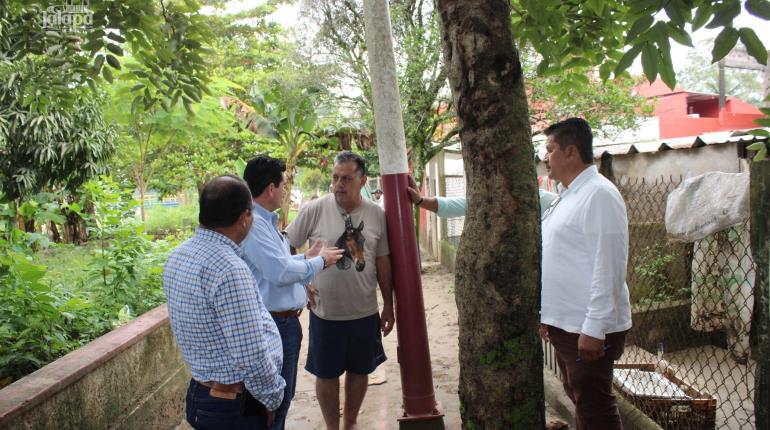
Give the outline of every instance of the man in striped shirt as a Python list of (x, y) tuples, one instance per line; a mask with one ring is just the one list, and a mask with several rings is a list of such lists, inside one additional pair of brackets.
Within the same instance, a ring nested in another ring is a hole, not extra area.
[(280, 336), (273, 320), (263, 303), (251, 271), (242, 259), (243, 252), (239, 245), (247, 235), (252, 223), (252, 199), (247, 185), (239, 178), (227, 175), (215, 178), (204, 187), (200, 197), (199, 227), (194, 236), (172, 252), (164, 269), (164, 286), (172, 328), (182, 355), (193, 375), (187, 393), (187, 420), (195, 429), (264, 429), (271, 425), (275, 411), (282, 402), (286, 381), (280, 376), (283, 357)]

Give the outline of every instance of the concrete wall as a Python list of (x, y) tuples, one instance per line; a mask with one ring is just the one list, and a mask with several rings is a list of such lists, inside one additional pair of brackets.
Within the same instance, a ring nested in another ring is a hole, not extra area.
[(624, 176), (634, 178), (644, 178), (652, 180), (662, 177), (694, 176), (708, 172), (717, 171), (732, 173), (748, 171), (744, 161), (739, 159), (736, 144), (720, 144), (691, 149), (669, 150), (652, 153), (643, 153), (627, 155), (617, 155), (612, 158), (613, 169), (616, 179)]
[(447, 240), (441, 240), (441, 251), (439, 260), (442, 266), (449, 271), (453, 273), (455, 272), (456, 250), (456, 246)]
[(166, 305), (162, 305), (128, 324), (105, 335), (18, 381), (0, 391), (0, 429), (168, 429), (176, 427), (183, 420), (185, 395), (190, 376), (179, 353), (170, 327)]
[(632, 318), (634, 326), (628, 335), (627, 344), (636, 345), (653, 354), (656, 352), (658, 343), (664, 343), (665, 352), (669, 353), (703, 345), (715, 345), (726, 348), (726, 336), (724, 331), (704, 332), (693, 330), (690, 324), (690, 309), (691, 305), (689, 300), (672, 303), (636, 306), (633, 310)]

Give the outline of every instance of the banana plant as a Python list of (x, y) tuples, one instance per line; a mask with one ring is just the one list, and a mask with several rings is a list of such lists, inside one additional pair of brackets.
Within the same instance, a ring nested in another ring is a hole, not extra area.
[(298, 81), (283, 80), (278, 78), (269, 79), (263, 86), (256, 84), (249, 90), (247, 101), (231, 96), (221, 97), (220, 102), (224, 108), (232, 111), (243, 127), (256, 134), (278, 143), (286, 163), (286, 191), (281, 204), (279, 226), (283, 229), (287, 224), (291, 198), (291, 191), (294, 181), (298, 164), (309, 149), (320, 141), (316, 132), (322, 128), (320, 123), (326, 112), (326, 108), (320, 97), (321, 92), (319, 88), (302, 84)]

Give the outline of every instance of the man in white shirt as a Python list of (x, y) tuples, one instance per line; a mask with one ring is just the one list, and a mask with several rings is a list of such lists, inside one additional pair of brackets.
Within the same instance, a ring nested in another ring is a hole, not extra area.
[(554, 345), (566, 392), (576, 406), (576, 426), (578, 430), (613, 430), (622, 428), (612, 387), (613, 362), (622, 355), (626, 333), (631, 327), (631, 309), (628, 289), (625, 281), (628, 250), (628, 228), (625, 204), (616, 187), (599, 173), (593, 163), (592, 133), (587, 121), (577, 118), (571, 118), (554, 124), (545, 130), (547, 138), (545, 162), (550, 177), (560, 182), (560, 195), (543, 214), (542, 225), (543, 260), (542, 269), (541, 336)]

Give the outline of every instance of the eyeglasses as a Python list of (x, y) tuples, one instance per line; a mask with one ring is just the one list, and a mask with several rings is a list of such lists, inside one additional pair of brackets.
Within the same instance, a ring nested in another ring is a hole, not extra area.
[(541, 222), (545, 220), (553, 211), (560, 201), (561, 199), (561, 195), (557, 195), (557, 196), (550, 204), (546, 209), (543, 214), (541, 218)]

